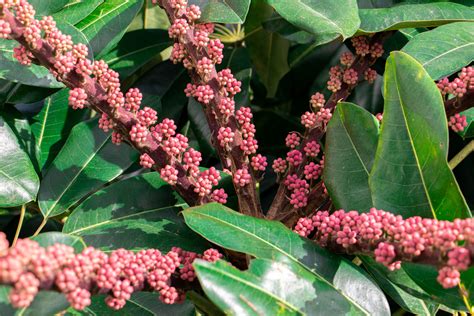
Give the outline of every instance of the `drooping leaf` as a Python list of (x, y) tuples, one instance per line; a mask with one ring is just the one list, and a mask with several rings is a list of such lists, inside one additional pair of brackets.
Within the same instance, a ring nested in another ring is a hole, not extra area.
[(222, 247), (236, 251), (247, 253), (258, 258), (267, 259), (272, 259), (279, 255), (283, 255), (296, 264), (315, 275), (316, 279), (323, 280), (345, 298), (347, 308), (356, 310), (360, 313), (375, 314), (384, 314), (389, 313), (388, 304), (382, 292), (364, 272), (344, 258), (320, 248), (310, 241), (302, 238), (279, 223), (242, 215), (216, 203), (212, 203), (199, 207), (190, 208), (182, 212), (189, 227), (212, 242)]
[(357, 4), (357, 0), (341, 0), (337, 1), (327, 0), (296, 0), (292, 1), (276, 0), (266, 0), (280, 15), (292, 24), (306, 31), (315, 35), (317, 41), (321, 44), (326, 43), (341, 36), (343, 40), (353, 35), (357, 30), (360, 24)]
[(60, 233), (62, 232), (45, 232), (31, 238), (33, 240), (37, 241), (41, 247), (45, 247), (51, 246), (55, 244), (64, 244), (73, 247), (76, 253), (80, 253), (87, 246), (84, 242), (81, 237)]
[(163, 30), (145, 29), (126, 33), (114, 49), (102, 57), (110, 66), (122, 76), (126, 78), (148, 62), (154, 57), (160, 57), (160, 59), (165, 59), (165, 55), (163, 51), (171, 45), (172, 45), (167, 32)]
[(0, 184), (0, 207), (6, 207), (22, 205), (35, 199), (39, 188), (39, 178), (27, 153), (23, 150), (21, 141), (16, 136), (10, 127), (6, 122), (3, 117), (0, 117)]
[(272, 8), (262, 1), (254, 1), (251, 5), (250, 14), (245, 25), (246, 32), (251, 35), (246, 38), (246, 42), (252, 61), (260, 80), (267, 89), (267, 97), (273, 97), (276, 93), (280, 79), (290, 70), (287, 61), (289, 46), (289, 41), (276, 33), (271, 33), (261, 28), (263, 22), (272, 16)]
[[(19, 45), (16, 41), (3, 39), (0, 39), (0, 78), (9, 80), (36, 87), (61, 88), (65, 86), (56, 80), (52, 74), (45, 68), (37, 65), (25, 66), (21, 65), (13, 56), (13, 48)], [(79, 43), (88, 44), (87, 39), (84, 34), (75, 27), (65, 22), (58, 21), (57, 26), (63, 33), (70, 35), (75, 43)]]
[(459, 132), (459, 135), (463, 137), (464, 138), (469, 138), (474, 137), (474, 108), (471, 108), (467, 110), (460, 113), (459, 114), (463, 116), (466, 116), (467, 125), (464, 129), (463, 131)]
[(137, 250), (147, 248), (157, 248), (164, 252), (176, 246), (192, 251), (204, 251), (208, 243), (187, 228), (179, 214), (180, 208), (170, 186), (160, 178), (158, 172), (151, 172), (120, 181), (92, 195), (78, 206), (69, 217), (63, 229), (64, 233), (82, 237), (87, 244), (105, 250), (115, 249), (123, 247), (132, 250)]
[[(289, 40), (295, 42), (304, 44), (316, 41), (315, 35), (301, 29), (293, 25), (278, 15), (273, 15), (269, 20), (264, 21), (263, 25), (264, 29), (270, 32), (275, 32), (279, 34)], [(322, 39), (325, 41), (324, 37), (318, 37), (318, 39)], [(330, 34), (329, 37), (333, 37)], [(315, 44), (319, 44), (318, 42)]]
[(410, 55), (420, 62), (431, 77), (436, 80), (449, 75), (459, 70), (463, 67), (470, 64), (474, 59), (474, 22), (459, 22), (438, 27), (432, 30), (417, 35), (412, 39), (401, 50)]
[(447, 220), (470, 217), (470, 212), (456, 181), (447, 163), (448, 139), (447, 120), (441, 95), (434, 82), (418, 62), (404, 52), (392, 52), (386, 64), (384, 95), (385, 99), (384, 114), (376, 155), (369, 181), (375, 207), (393, 212), (408, 217), (416, 215)]
[(396, 30), (404, 28), (429, 27), (437, 26), (453, 22), (462, 21), (474, 21), (474, 9), (457, 3), (441, 2), (429, 2), (431, 3), (409, 4), (395, 6), (388, 8), (366, 9), (360, 9), (359, 14), (361, 22), (358, 33), (373, 33), (391, 30)]
[(324, 170), (324, 182), (330, 194), (335, 207), (339, 209), (356, 210), (363, 212), (368, 211), (373, 205), (371, 193), (369, 186), (369, 175), (374, 161), (378, 138), (379, 130), (379, 125), (377, 120), (372, 114), (352, 103), (339, 103), (327, 128), (327, 133), (325, 147), (325, 153), (326, 159)]
[(234, 23), (243, 24), (246, 18), (249, 8), (251, 1), (249, 0), (189, 0), (189, 4), (194, 4), (199, 6), (202, 12), (201, 19), (199, 19), (206, 22), (229, 23)]
[(74, 111), (68, 104), (69, 89), (63, 89), (45, 100), (42, 110), (34, 118), (34, 122), (31, 126), (31, 128), (36, 140), (36, 144), (40, 150), (39, 157), (39, 164), (42, 169), (48, 166), (60, 150), (70, 132), (74, 125), (80, 122), (84, 116), (85, 111)]
[[(399, 270), (395, 273), (391, 273), (386, 267), (378, 263), (373, 259), (368, 257), (362, 257), (361, 259), (368, 271), (374, 278), (379, 286), (401, 307), (405, 310), (416, 315), (423, 315), (428, 316), (435, 315), (438, 309), (439, 305), (434, 303), (430, 300), (417, 297), (412, 294), (408, 293), (405, 289), (410, 287), (422, 294), (423, 290), (417, 286), (415, 282), (405, 273), (403, 269)], [(396, 280), (398, 284), (404, 284), (405, 290), (392, 281)], [(390, 278), (386, 275), (390, 273)], [(424, 293), (428, 297), (428, 293)]]
[(118, 42), (125, 32), (127, 27), (140, 9), (143, 3), (141, 0), (107, 0), (101, 4), (88, 16), (77, 24), (76, 27), (83, 32), (89, 42), (95, 56), (106, 53)]
[(137, 156), (136, 152), (129, 146), (117, 146), (111, 142), (111, 135), (105, 133), (98, 127), (97, 119), (75, 125), (61, 150), (47, 170), (42, 181), (39, 196), (39, 207), (44, 217), (49, 217), (61, 214), (88, 193), (97, 189), (120, 174), (133, 163)]
[(85, 1), (69, 0), (67, 4), (59, 11), (53, 14), (53, 18), (57, 21), (65, 21), (73, 25), (77, 23), (94, 11), (97, 6), (104, 2), (104, 0), (89, 0)]
[(317, 311), (321, 313), (326, 311), (341, 315), (347, 313), (360, 314), (359, 310), (351, 308), (342, 296), (323, 280), (317, 279), (314, 275), (297, 264), (282, 256), (273, 260), (265, 259), (256, 259), (252, 260), (248, 271), (243, 272), (233, 267), (225, 261), (218, 261), (214, 263), (198, 260), (193, 264), (200, 282), (209, 298), (226, 313), (236, 315), (304, 315), (311, 314)]

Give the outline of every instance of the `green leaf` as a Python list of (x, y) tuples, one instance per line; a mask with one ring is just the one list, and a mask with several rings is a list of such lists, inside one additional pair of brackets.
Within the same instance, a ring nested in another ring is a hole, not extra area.
[(36, 139), (36, 143), (40, 151), (39, 156), (39, 164), (41, 169), (48, 167), (51, 162), (57, 155), (74, 125), (80, 122), (84, 118), (85, 111), (74, 111), (68, 104), (69, 89), (63, 89), (53, 95), (45, 100), (42, 110), (33, 118), (35, 122), (31, 126), (32, 131)]
[(245, 28), (248, 34), (249, 34), (245, 41), (249, 51), (252, 61), (260, 80), (267, 89), (267, 97), (271, 97), (275, 96), (278, 86), (280, 80), (289, 70), (287, 59), (290, 45), (289, 41), (276, 33), (271, 33), (261, 29), (262, 23), (272, 16), (272, 8), (261, 1), (253, 1), (251, 5), (250, 14), (246, 22)]
[[(13, 51), (14, 47), (19, 46), (17, 42), (12, 40), (0, 39), (0, 78), (9, 80), (37, 87), (60, 88), (64, 87), (64, 85), (56, 80), (52, 74), (45, 68), (37, 65), (25, 66), (21, 65), (13, 56)], [(87, 38), (75, 27), (65, 22), (58, 21), (57, 26), (63, 33), (70, 35), (75, 43), (82, 43), (87, 44)]]
[[(457, 287), (445, 289), (437, 282), (438, 271), (436, 267), (427, 265), (408, 263), (404, 263), (402, 266), (407, 275), (424, 291), (429, 294), (430, 298), (452, 309), (465, 311), (466, 307)], [(472, 268), (460, 274), (461, 276), (461, 283), (464, 283), (469, 290), (474, 278), (472, 274), (473, 270)], [(469, 299), (472, 302), (474, 298), (474, 292), (470, 288)]]
[(187, 110), (191, 124), (191, 127), (196, 137), (199, 144), (200, 151), (204, 154), (205, 157), (210, 156), (215, 156), (216, 154), (215, 148), (212, 145), (212, 136), (211, 131), (207, 122), (206, 116), (204, 111), (202, 105), (193, 98), (189, 98)]
[(67, 316), (84, 315), (103, 315), (126, 316), (134, 315), (145, 316), (168, 315), (191, 316), (196, 315), (195, 308), (188, 300), (180, 304), (173, 304), (171, 305), (163, 303), (158, 299), (158, 293), (146, 292), (134, 292), (123, 308), (117, 311), (113, 311), (106, 305), (105, 300), (106, 295), (95, 295), (91, 298), (92, 304), (83, 311), (78, 311), (71, 308), (67, 310), (66, 314)]
[(267, 20), (263, 22), (264, 29), (270, 32), (275, 32), (279, 34), (285, 38), (293, 42), (305, 44), (316, 40), (314, 35), (299, 28), (293, 25), (279, 15), (275, 15)]
[(467, 125), (462, 132), (457, 133), (464, 138), (469, 138), (474, 137), (474, 108), (470, 108), (470, 109), (464, 111), (458, 114), (465, 116), (466, 116)]
[(358, 33), (373, 33), (391, 30), (396, 30), (404, 28), (429, 27), (437, 26), (453, 22), (462, 21), (474, 21), (474, 9), (456, 3), (440, 2), (435, 3), (409, 4), (396, 6), (389, 8), (367, 9), (360, 9), (359, 14), (361, 22), (360, 28)]
[[(404, 271), (403, 269), (399, 270), (396, 273), (390, 273), (386, 267), (378, 263), (373, 259), (369, 257), (361, 257), (362, 261), (369, 272), (373, 276), (377, 283), (400, 307), (409, 312), (416, 315), (423, 315), (427, 316), (431, 315), (435, 315), (438, 309), (438, 305), (430, 301), (419, 298), (409, 293), (392, 281), (394, 278), (399, 283), (403, 284), (405, 288), (410, 287), (415, 287), (417, 292), (423, 292), (423, 290), (416, 285)], [(427, 298), (429, 294), (423, 293)], [(391, 274), (389, 278), (386, 274)]]
[(62, 232), (45, 232), (31, 238), (33, 240), (37, 241), (41, 247), (46, 247), (51, 246), (58, 243), (67, 245), (73, 247), (76, 253), (79, 253), (87, 247), (83, 240), (79, 237), (61, 233)]
[(105, 133), (98, 127), (97, 119), (75, 125), (65, 144), (44, 175), (38, 197), (40, 210), (45, 218), (55, 216), (65, 212), (88, 193), (97, 189), (118, 176), (133, 163), (137, 156), (136, 152), (129, 146), (123, 145), (118, 147), (111, 142), (110, 135)]
[(377, 146), (379, 130), (379, 125), (377, 119), (367, 111), (351, 103), (339, 103), (327, 128), (327, 133), (325, 147), (326, 160), (324, 171), (325, 184), (330, 194), (335, 207), (338, 209), (355, 210), (362, 212), (368, 211), (373, 205), (371, 193), (369, 186), (369, 176), (373, 163)]
[(434, 82), (416, 60), (403, 52), (392, 52), (385, 69), (384, 95), (385, 99), (384, 114), (375, 160), (370, 176), (369, 183), (373, 196), (373, 201), (376, 208), (387, 210), (408, 217), (415, 215), (447, 220), (472, 216), (457, 183), (447, 163), (448, 139), (447, 120), (441, 95)]
[(233, 211), (219, 204), (213, 203), (197, 207), (189, 208), (183, 212), (185, 220), (189, 227), (210, 241), (224, 248), (246, 253), (259, 258), (271, 260), (277, 256), (284, 255), (291, 261), (313, 274), (319, 280), (323, 280), (345, 298), (347, 309), (367, 314), (389, 314), (389, 307), (383, 294), (380, 290), (366, 274), (356, 266), (342, 257), (324, 250), (312, 242), (299, 236), (278, 222), (274, 222), (247, 216)]
[(53, 291), (41, 291), (36, 295), (34, 300), (28, 308), (14, 309), (9, 302), (9, 294), (11, 287), (7, 286), (0, 286), (0, 314), (3, 316), (47, 316), (54, 315), (63, 311), (70, 305), (63, 294)]
[(341, 36), (344, 40), (352, 36), (357, 30), (360, 24), (357, 4), (357, 0), (341, 0), (337, 1), (329, 0), (296, 0), (292, 1), (278, 0), (266, 0), (282, 17), (292, 24), (306, 31), (316, 35), (316, 40), (321, 44), (326, 43)]
[(102, 57), (109, 65), (112, 68), (119, 73), (121, 77), (128, 77), (144, 65), (155, 57), (159, 57), (159, 59), (163, 60), (167, 58), (164, 50), (172, 45), (167, 32), (163, 30), (148, 29), (144, 29), (126, 33), (115, 48)]
[(48, 15), (50, 15), (61, 10), (70, 0), (29, 0), (28, 2), (33, 6), (36, 12), (36, 16), (38, 17)]
[(159, 177), (158, 172), (151, 172), (117, 182), (108, 187), (93, 194), (75, 209), (66, 222), (62, 232), (77, 236), (81, 236), (88, 245), (107, 250), (121, 248), (136, 250), (148, 248), (157, 248), (162, 251), (166, 251), (175, 245), (187, 250), (200, 252), (208, 248), (207, 242), (188, 229), (178, 213), (181, 209), (177, 203), (171, 187)]
[[(242, 315), (299, 315), (312, 314), (316, 310), (320, 312), (327, 311), (342, 315), (346, 313), (350, 308), (343, 298), (326, 283), (318, 279), (307, 270), (283, 257), (279, 259), (270, 260), (266, 259), (258, 259), (252, 260), (248, 271), (244, 272), (235, 268), (225, 261), (218, 261), (214, 263), (198, 260), (193, 264), (201, 285), (209, 298), (227, 314)], [(361, 311), (351, 310), (355, 314)]]
[(65, 21), (72, 24), (75, 24), (79, 22), (84, 18), (94, 11), (104, 0), (89, 0), (85, 1), (75, 0), (70, 0), (61, 10), (53, 14), (53, 18), (57, 21)]
[(95, 56), (108, 52), (118, 42), (125, 32), (128, 26), (142, 6), (143, 1), (139, 0), (107, 0), (100, 5), (88, 16), (76, 25), (77, 28), (82, 31), (88, 40)]
[(27, 153), (22, 148), (22, 144), (10, 127), (5, 121), (3, 117), (0, 117), (0, 181), (0, 207), (18, 206), (29, 202), (35, 199), (39, 188), (39, 178)]
[(474, 22), (459, 22), (438, 27), (430, 31), (419, 34), (412, 39), (401, 50), (410, 55), (419, 61), (432, 78), (436, 80), (449, 75), (470, 64), (474, 59)]
[(231, 23), (242, 24), (246, 19), (247, 14), (249, 10), (251, 0), (188, 0), (189, 4), (194, 4), (199, 6), (201, 10), (202, 14), (200, 20), (206, 22)]

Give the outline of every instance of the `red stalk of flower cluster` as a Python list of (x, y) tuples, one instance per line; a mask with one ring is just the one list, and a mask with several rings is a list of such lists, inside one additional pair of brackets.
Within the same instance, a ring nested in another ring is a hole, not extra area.
[(208, 249), (202, 255), (176, 248), (165, 254), (156, 249), (147, 249), (134, 253), (128, 250), (120, 249), (115, 250), (108, 255), (101, 251), (92, 247), (85, 248), (81, 253), (75, 254), (72, 247), (62, 244), (57, 244), (44, 248), (40, 247), (37, 242), (27, 239), (20, 239), (14, 247), (10, 248), (4, 233), (0, 232), (0, 283), (13, 286), (9, 296), (11, 304), (17, 308), (27, 308), (40, 290), (53, 290), (63, 293), (74, 309), (82, 310), (91, 304), (91, 295), (100, 294), (107, 294), (105, 301), (110, 308), (117, 310), (123, 308), (133, 292), (140, 291), (154, 291), (159, 293), (160, 300), (167, 304), (181, 303), (185, 297), (185, 288), (192, 288), (192, 283), (196, 277), (192, 264), (196, 258), (211, 262), (218, 261), (222, 256), (216, 249)]
[(320, 245), (338, 253), (370, 255), (391, 270), (400, 269), (402, 260), (433, 265), (437, 266), (439, 270), (438, 282), (445, 288), (456, 287), (460, 281), (460, 271), (466, 270), (474, 264), (474, 219), (457, 219), (453, 222), (416, 217), (404, 218), (382, 210), (371, 209), (369, 213), (360, 214), (355, 211), (346, 212), (342, 209), (331, 214), (327, 211), (319, 211), (312, 216), (300, 218), (294, 230), (302, 236), (310, 238)]

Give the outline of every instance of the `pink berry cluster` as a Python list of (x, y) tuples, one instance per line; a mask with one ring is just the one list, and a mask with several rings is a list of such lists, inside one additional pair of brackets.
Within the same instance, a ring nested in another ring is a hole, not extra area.
[[(86, 45), (73, 43), (70, 36), (63, 34), (56, 26), (54, 19), (48, 16), (39, 21), (34, 19), (35, 11), (27, 1), (2, 1), (5, 18), (10, 18), (13, 23), (20, 23), (25, 26), (22, 36), (26, 39), (25, 45), (20, 45), (14, 52), (15, 57), (24, 64), (31, 64), (34, 58), (32, 51), (40, 47), (47, 47), (52, 52), (54, 61), (49, 66), (50, 70), (59, 80), (70, 86), (69, 103), (73, 109), (82, 109), (86, 106), (91, 106), (100, 112), (99, 127), (106, 132), (112, 130), (112, 141), (117, 144), (126, 140), (141, 152), (140, 163), (144, 168), (154, 168), (159, 172), (164, 180), (173, 185), (191, 186), (198, 197), (192, 197), (194, 203), (212, 200), (212, 188), (218, 184), (220, 177), (219, 171), (200, 171), (201, 154), (188, 146), (188, 138), (176, 132), (177, 127), (173, 120), (166, 118), (159, 121), (156, 110), (142, 105), (143, 94), (136, 88), (131, 88), (125, 93), (121, 92), (119, 74), (110, 68), (104, 60), (88, 60), (88, 49)], [(210, 59), (201, 63), (200, 68), (204, 78), (215, 70), (214, 63), (222, 60), (222, 44), (216, 40), (209, 40), (210, 25), (200, 25), (196, 31), (202, 40), (208, 42)], [(199, 8), (195, 6), (187, 6), (185, 1), (169, 1), (177, 11), (187, 13), (190, 19), (177, 19), (169, 31), (175, 37), (181, 37), (193, 21), (199, 18)], [(234, 79), (229, 69), (219, 72), (224, 93), (229, 102), (233, 104), (231, 97), (240, 90), (240, 82)], [(195, 88), (204, 103), (212, 98), (213, 89), (209, 90), (207, 84)], [(253, 153), (257, 146), (252, 140), (256, 128), (250, 123), (247, 128), (247, 145)], [(223, 145), (234, 141), (234, 132), (228, 127), (223, 134)], [(0, 29), (4, 37), (11, 32), (10, 24), (5, 20), (1, 20)], [(219, 189), (218, 201), (222, 202), (226, 200), (226, 193)], [(187, 56), (186, 51), (181, 44), (183, 56)], [(96, 91), (102, 91), (103, 95), (98, 96)]]
[(338, 210), (331, 214), (327, 211), (319, 211), (309, 217), (304, 217), (299, 219), (294, 229), (299, 235), (312, 239), (322, 246), (331, 248), (336, 251), (352, 254), (361, 254), (374, 256), (377, 262), (382, 263), (391, 270), (399, 269), (402, 261), (409, 261), (434, 264), (439, 267), (438, 282), (445, 288), (450, 288), (458, 285), (460, 281), (460, 272), (468, 269), (471, 265), (474, 253), (474, 219), (457, 219), (453, 222), (422, 218), (417, 216), (404, 219), (400, 216), (385, 211), (372, 208), (369, 213), (360, 214), (356, 211), (345, 212), (344, 210)]
[(124, 249), (113, 250), (109, 255), (92, 247), (88, 247), (76, 255), (72, 247), (62, 244), (56, 244), (43, 248), (37, 242), (27, 239), (20, 239), (14, 247), (8, 248), (9, 244), (4, 233), (0, 232), (0, 284), (6, 284), (12, 286), (9, 296), (11, 304), (17, 308), (24, 308), (30, 305), (40, 290), (55, 290), (64, 294), (73, 308), (77, 310), (82, 310), (91, 304), (91, 296), (95, 294), (107, 294), (105, 301), (110, 308), (117, 310), (123, 308), (133, 292), (146, 290), (159, 292), (159, 300), (167, 304), (180, 303), (184, 298), (184, 290), (176, 288), (174, 284), (179, 279), (190, 282), (194, 280), (195, 276), (192, 264), (195, 259), (200, 259), (212, 262), (219, 260), (222, 256), (216, 249), (207, 249), (202, 255), (175, 248), (165, 254), (156, 249), (146, 249), (135, 253)]
[(226, 169), (230, 169), (233, 173), (234, 183), (237, 189), (244, 188), (250, 184), (264, 172), (267, 165), (266, 158), (257, 153), (258, 143), (255, 137), (256, 130), (252, 120), (253, 115), (249, 107), (242, 107), (236, 111), (234, 96), (241, 91), (241, 82), (234, 77), (230, 69), (216, 70), (216, 66), (222, 62), (224, 46), (219, 39), (211, 39), (210, 35), (214, 32), (214, 25), (209, 23), (197, 24), (201, 14), (198, 6), (188, 5), (187, 0), (173, 0), (160, 3), (168, 14), (172, 25), (169, 30), (169, 36), (175, 40), (170, 59), (175, 63), (181, 63), (190, 71), (192, 82), (187, 85), (185, 92), (188, 97), (193, 97), (202, 104), (211, 127), (216, 126), (213, 131), (214, 141), (219, 148), (220, 155)]
[(465, 127), (467, 127), (467, 117), (458, 113), (452, 116), (451, 116), (448, 122), (448, 126), (455, 132), (460, 132), (464, 131)]
[(474, 67), (470, 66), (468, 67), (464, 67), (458, 74), (456, 78), (451, 81), (446, 77), (438, 81), (437, 85), (443, 96), (443, 97), (447, 97), (452, 94), (455, 97), (461, 97), (469, 90), (474, 90)]

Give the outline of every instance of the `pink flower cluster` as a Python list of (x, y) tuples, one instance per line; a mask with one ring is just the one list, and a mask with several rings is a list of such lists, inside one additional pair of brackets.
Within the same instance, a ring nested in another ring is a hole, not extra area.
[(450, 82), (447, 77), (442, 79), (438, 81), (437, 85), (443, 96), (443, 97), (450, 94), (456, 97), (461, 97), (469, 90), (474, 89), (474, 67), (470, 66), (468, 67), (464, 67), (455, 79)]
[[(70, 89), (69, 104), (74, 109), (81, 109), (92, 103), (102, 101), (94, 99), (96, 95), (88, 95), (88, 89), (96, 84), (105, 94), (107, 109), (100, 109), (101, 115), (98, 126), (106, 132), (113, 129), (112, 140), (117, 145), (126, 139), (142, 152), (139, 163), (146, 168), (155, 168), (170, 185), (177, 185), (180, 177), (184, 177), (195, 186), (195, 191), (211, 200), (212, 187), (218, 184), (220, 177), (218, 173), (209, 181), (207, 173), (199, 171), (200, 153), (189, 147), (188, 138), (176, 132), (177, 127), (173, 120), (165, 118), (158, 123), (157, 111), (149, 107), (140, 107), (144, 95), (136, 88), (131, 88), (124, 94), (120, 88), (119, 74), (110, 68), (104, 60), (88, 60), (88, 49), (86, 45), (73, 43), (70, 36), (63, 34), (56, 26), (54, 19), (48, 16), (39, 21), (34, 18), (35, 13), (28, 1), (2, 1), (4, 10), (14, 11), (17, 20), (26, 26), (23, 34), (29, 47), (20, 45), (15, 51), (14, 55), (22, 64), (31, 64), (33, 56), (30, 51), (35, 49), (40, 41), (52, 48), (55, 61), (49, 70), (60, 80), (67, 83), (73, 78), (81, 78), (74, 81), (74, 87)], [(171, 4), (175, 9), (188, 15), (188, 19), (176, 19), (170, 30), (171, 37), (182, 37), (190, 27), (199, 28), (201, 41), (209, 42), (209, 58), (203, 58), (198, 67), (204, 78), (215, 71), (214, 63), (222, 60), (222, 45), (215, 40), (211, 41), (205, 39), (209, 34), (211, 26), (207, 25), (196, 26), (192, 24), (200, 15), (199, 7), (187, 6), (187, 2), (180, 0), (179, 4), (174, 0)], [(233, 78), (229, 70), (219, 73), (226, 96), (231, 96), (240, 91), (240, 83)], [(214, 91), (207, 85), (195, 86), (195, 96), (205, 104), (214, 98)], [(184, 60), (187, 56), (184, 44), (176, 43), (174, 53)], [(8, 37), (11, 31), (9, 23), (1, 19), (0, 29), (2, 33), (1, 37)], [(233, 141), (233, 134), (231, 130), (222, 142), (226, 144)], [(125, 133), (121, 119), (131, 128)], [(219, 195), (219, 201), (224, 201), (225, 191)]]
[(63, 293), (74, 309), (82, 310), (91, 304), (91, 295), (100, 293), (107, 294), (105, 301), (110, 308), (117, 310), (122, 308), (134, 291), (150, 290), (158, 292), (160, 300), (167, 304), (180, 303), (184, 298), (184, 291), (173, 286), (174, 282), (179, 279), (192, 282), (195, 276), (192, 264), (195, 259), (200, 259), (212, 262), (219, 260), (222, 256), (216, 249), (207, 249), (202, 255), (175, 248), (165, 254), (156, 249), (150, 249), (142, 250), (136, 253), (123, 249), (114, 250), (108, 255), (100, 250), (89, 247), (84, 249), (81, 253), (75, 254), (72, 247), (62, 244), (57, 244), (44, 248), (40, 247), (37, 242), (27, 239), (19, 239), (15, 247), (9, 248), (8, 242), (4, 233), (0, 232), (0, 284), (7, 284), (13, 286), (9, 296), (11, 304), (17, 308), (28, 307), (40, 290), (57, 290)]
[(462, 132), (468, 124), (467, 123), (467, 117), (458, 113), (452, 116), (451, 116), (448, 122), (448, 126), (455, 132)]
[(422, 218), (417, 216), (404, 219), (400, 216), (385, 211), (372, 208), (369, 213), (360, 214), (356, 211), (345, 212), (344, 210), (339, 210), (331, 214), (327, 211), (319, 211), (309, 217), (300, 218), (294, 229), (299, 235), (312, 239), (322, 246), (351, 254), (373, 255), (377, 261), (383, 264), (391, 270), (399, 269), (402, 261), (424, 262), (438, 265), (439, 269), (438, 281), (445, 288), (457, 286), (460, 281), (460, 272), (468, 269), (471, 265), (474, 247), (474, 219), (457, 219), (453, 222)]
[[(215, 119), (217, 126), (215, 131), (213, 131), (216, 142), (233, 162), (227, 166), (234, 173), (234, 182), (238, 188), (244, 187), (251, 182), (253, 177), (258, 175), (257, 173), (263, 171), (267, 165), (265, 157), (257, 155), (258, 143), (255, 137), (256, 128), (252, 122), (252, 113), (250, 108), (242, 107), (236, 111), (235, 106), (234, 96), (241, 91), (241, 82), (236, 79), (229, 68), (217, 72), (216, 65), (221, 63), (223, 58), (222, 53), (224, 46), (219, 39), (209, 39), (214, 27), (211, 23), (200, 24), (196, 23), (201, 13), (198, 7), (188, 4), (186, 0), (180, 0), (178, 5), (174, 5), (175, 0), (167, 4), (162, 4), (170, 17), (172, 23), (169, 34), (175, 41), (171, 55), (171, 60), (175, 63), (182, 63), (192, 74), (193, 82), (187, 85), (185, 92), (188, 97), (193, 97), (204, 106), (205, 111)], [(236, 148), (240, 149), (240, 153), (236, 155)]]

